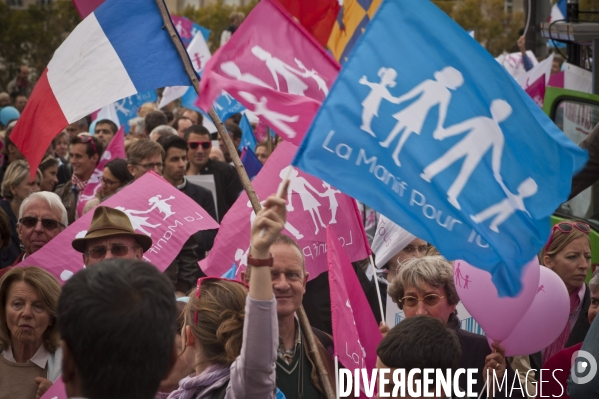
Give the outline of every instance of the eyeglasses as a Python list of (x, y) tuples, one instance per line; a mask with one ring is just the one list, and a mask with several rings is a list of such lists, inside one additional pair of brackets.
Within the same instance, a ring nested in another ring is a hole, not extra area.
[(142, 164), (138, 163), (133, 165), (138, 165), (142, 167), (147, 170), (158, 168), (159, 170), (163, 169), (164, 165), (162, 162), (156, 162), (154, 163), (148, 163)]
[(130, 247), (123, 244), (113, 243), (108, 249), (107, 245), (94, 247), (84, 253), (86, 255), (93, 259), (104, 259), (106, 255), (108, 250), (110, 250), (111, 254), (116, 258), (124, 257), (128, 254), (130, 249), (136, 249), (141, 247), (135, 246)]
[(201, 145), (204, 150), (211, 148), (212, 144), (212, 142), (210, 141), (190, 141), (192, 142), (188, 142), (189, 148), (193, 150), (196, 150)]
[(422, 254), (426, 253), (428, 249), (428, 245), (423, 245), (416, 247), (412, 245), (408, 245), (402, 250), (405, 252), (411, 254), (417, 251)]
[[(223, 281), (237, 283), (242, 285), (248, 289), (249, 289), (249, 285), (243, 282), (219, 277), (201, 277), (203, 278), (199, 278), (197, 282), (196, 297), (198, 299), (200, 298), (201, 286), (202, 282), (210, 280), (211, 281)], [(194, 324), (198, 324), (198, 316), (199, 316), (197, 311), (195, 311), (194, 314)]]
[(550, 236), (545, 248), (546, 252), (548, 250), (552, 242), (555, 231), (558, 230), (565, 234), (571, 233), (575, 228), (580, 231), (588, 235), (590, 232), (590, 227), (588, 224), (581, 222), (561, 222), (553, 226)]
[(53, 230), (61, 226), (64, 228), (67, 226), (59, 222), (52, 219), (44, 218), (28, 217), (24, 217), (19, 220), (19, 223), (25, 227), (30, 228), (34, 228), (37, 224), (41, 220), (42, 226), (45, 230)]
[(104, 183), (109, 186), (111, 186), (119, 183), (119, 181), (114, 181), (107, 179), (106, 179), (101, 176), (100, 178), (100, 182), (103, 183)]
[(429, 306), (433, 306), (437, 304), (440, 300), (444, 298), (444, 296), (440, 296), (436, 294), (429, 294), (422, 298), (418, 298), (411, 296), (406, 296), (399, 300), (403, 305), (409, 308), (417, 306), (419, 301), (422, 301), (425, 305)]
[(99, 154), (99, 153), (95, 144), (93, 140), (92, 136), (85, 134), (81, 134), (77, 137), (79, 137), (82, 143), (87, 144), (88, 142), (91, 143), (92, 146), (94, 150), (94, 153)]

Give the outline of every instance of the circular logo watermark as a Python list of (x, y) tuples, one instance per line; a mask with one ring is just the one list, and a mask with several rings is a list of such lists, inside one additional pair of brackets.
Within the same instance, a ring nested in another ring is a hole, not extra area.
[(594, 378), (597, 373), (597, 362), (593, 355), (589, 352), (582, 350), (574, 352), (571, 358), (571, 377), (573, 382), (577, 384), (585, 384), (589, 382)]

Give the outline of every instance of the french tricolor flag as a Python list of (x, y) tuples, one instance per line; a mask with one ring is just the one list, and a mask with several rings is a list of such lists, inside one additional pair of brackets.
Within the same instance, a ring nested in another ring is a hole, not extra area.
[(30, 163), (33, 176), (47, 148), (54, 137), (68, 125), (105, 106), (123, 98), (142, 92), (166, 86), (191, 86), (191, 81), (184, 69), (183, 63), (166, 29), (157, 4), (154, 0), (107, 0), (84, 19), (57, 50), (36, 85), (28, 102), (11, 135), (11, 139), (18, 147)]

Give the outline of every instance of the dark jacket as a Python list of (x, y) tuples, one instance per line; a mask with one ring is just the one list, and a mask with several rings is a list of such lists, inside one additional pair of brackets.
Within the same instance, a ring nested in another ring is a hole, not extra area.
[[(577, 319), (571, 331), (565, 346), (565, 348), (575, 345), (584, 341), (588, 331), (590, 328), (590, 324), (588, 320), (588, 312), (590, 305), (590, 288), (585, 284), (585, 291), (581, 310)], [(541, 351), (530, 355), (531, 368), (537, 370), (541, 369)], [(537, 381), (538, 379), (538, 373), (537, 375)]]
[(16, 226), (18, 221), (16, 216), (12, 210), (8, 201), (1, 198), (0, 203), (0, 207), (7, 215), (10, 221), (11, 229), (11, 241), (10, 245), (6, 248), (0, 251), (0, 269), (13, 265), (15, 261), (19, 256), (21, 252), (20, 247), (20, 241), (18, 235)]
[[(211, 191), (205, 188), (186, 181), (185, 186), (180, 190), (196, 202), (199, 205), (215, 220), (217, 219), (214, 201)], [(203, 230), (198, 232), (194, 235), (198, 244), (197, 251), (198, 260), (205, 259), (205, 253), (212, 248), (218, 229), (211, 229), (209, 230)]]
[(218, 217), (217, 221), (221, 221), (226, 213), (236, 201), (243, 188), (241, 181), (234, 167), (226, 163), (210, 159), (208, 162), (200, 172), (200, 175), (213, 175), (215, 183), (217, 201)]

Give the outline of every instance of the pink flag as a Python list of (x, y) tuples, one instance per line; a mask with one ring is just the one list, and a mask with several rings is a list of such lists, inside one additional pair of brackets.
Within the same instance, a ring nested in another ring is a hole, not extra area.
[[(331, 304), (332, 324), (335, 354), (342, 365), (354, 373), (354, 369), (366, 369), (369, 381), (371, 381), (372, 371), (376, 364), (376, 348), (382, 337), (371, 309), (349, 259), (343, 248), (341, 241), (330, 227), (327, 227), (327, 251)], [(374, 392), (369, 392), (366, 396), (364, 387), (361, 385), (361, 397), (375, 397)]]
[(529, 94), (536, 104), (543, 108), (545, 92), (546, 85), (546, 81), (545, 75), (542, 75), (524, 90)]
[[(186, 240), (197, 231), (218, 228), (218, 224), (197, 203), (153, 172), (149, 172), (121, 190), (101, 204), (120, 210), (128, 215), (134, 229), (139, 233), (151, 236), (154, 245), (144, 253), (144, 259), (164, 271), (178, 254)], [(84, 237), (93, 217), (93, 212), (88, 212), (53, 239), (41, 249), (25, 259), (19, 266), (35, 265), (45, 269), (61, 281), (65, 281), (78, 271), (83, 268), (82, 254), (74, 250), (71, 245), (72, 239)]]
[[(296, 146), (290, 143), (284, 142), (278, 146), (252, 183), (259, 199), (264, 200), (270, 195), (276, 193), (279, 183), (286, 177), (288, 168), (292, 168), (287, 209), (287, 222), (283, 232), (297, 241), (305, 256), (307, 270), (310, 274), (309, 279), (314, 278), (327, 270), (325, 227), (329, 225), (335, 230), (350, 257), (354, 261), (366, 258), (369, 254), (362, 225), (359, 219), (355, 200), (343, 194), (323, 181), (290, 166), (291, 161), (297, 150)], [(250, 240), (249, 233), (254, 214), (245, 191), (240, 196), (224, 218), (203, 270), (208, 276), (220, 276), (229, 270), (234, 261), (238, 266), (238, 273), (246, 268), (248, 251)]]
[(272, 128), (283, 138), (296, 144), (300, 143), (319, 106), (326, 96), (340, 68), (336, 61), (299, 25), (295, 22), (279, 4), (271, 0), (263, 0), (254, 9), (228, 42), (216, 52), (207, 64), (200, 85), (201, 94), (196, 104), (206, 111), (211, 107), (214, 100), (225, 90)]
[(41, 399), (68, 399), (65, 386), (62, 380), (62, 376), (60, 376), (48, 390), (41, 397)]
[(101, 187), (101, 183), (100, 179), (103, 173), (105, 165), (110, 161), (117, 158), (126, 159), (126, 156), (124, 144), (124, 127), (122, 124), (121, 126), (105, 150), (100, 161), (97, 166), (94, 172), (90, 178), (83, 192), (78, 199), (77, 210), (77, 218), (81, 217), (83, 214), (83, 209), (87, 201), (93, 199)]
[(189, 44), (193, 37), (192, 33), (193, 27), (193, 22), (187, 18), (175, 15), (171, 15), (171, 19), (179, 35), (184, 43)]

